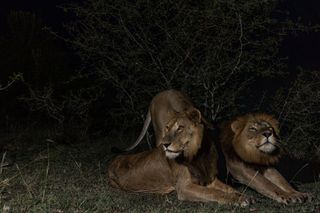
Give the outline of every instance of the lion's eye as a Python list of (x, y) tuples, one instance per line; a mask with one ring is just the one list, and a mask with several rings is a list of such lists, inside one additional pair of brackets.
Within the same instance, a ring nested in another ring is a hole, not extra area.
[(168, 133), (169, 130), (169, 126), (166, 126), (165, 129)]
[(181, 132), (184, 128), (185, 127), (180, 125), (177, 129), (177, 132)]
[(251, 128), (250, 126), (249, 131), (254, 131), (252, 132), (257, 131), (257, 128), (253, 127), (252, 127)]

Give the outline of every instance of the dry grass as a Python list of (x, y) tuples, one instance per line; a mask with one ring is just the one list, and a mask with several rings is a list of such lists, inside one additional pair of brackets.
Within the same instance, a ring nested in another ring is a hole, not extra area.
[(113, 157), (109, 150), (113, 140), (108, 139), (74, 145), (60, 145), (53, 142), (42, 138), (36, 141), (44, 141), (33, 147), (21, 146), (17, 154), (17, 162), (11, 167), (3, 168), (0, 178), (0, 212), (119, 212), (229, 212), (316, 212), (320, 207), (320, 183), (316, 182), (299, 186), (299, 190), (313, 192), (315, 198), (313, 202), (286, 206), (272, 201), (259, 195), (251, 190), (244, 187), (238, 190), (246, 190), (245, 193), (257, 197), (258, 203), (242, 209), (229, 206), (220, 205), (213, 203), (200, 203), (184, 202), (177, 200), (175, 192), (165, 196), (152, 194), (134, 193), (130, 193), (111, 188), (108, 186), (105, 172), (109, 161)]

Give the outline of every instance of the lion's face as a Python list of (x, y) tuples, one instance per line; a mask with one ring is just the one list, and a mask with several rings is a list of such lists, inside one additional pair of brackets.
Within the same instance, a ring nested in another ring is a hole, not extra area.
[(271, 126), (271, 124), (264, 120), (253, 120), (248, 122), (245, 126), (244, 130), (243, 135), (248, 141), (247, 145), (252, 146), (253, 149), (258, 149), (262, 152), (270, 154), (276, 151), (278, 142), (277, 137), (275, 133), (274, 127)]
[[(200, 148), (203, 134), (203, 124), (200, 123), (201, 118), (197, 117), (201, 115), (198, 111), (193, 113), (197, 114), (186, 114), (178, 115), (170, 121), (167, 124), (162, 146), (165, 152), (167, 158), (174, 159), (179, 156), (183, 154), (187, 159), (191, 160), (192, 158), (197, 152)], [(195, 115), (196, 117), (191, 117)]]
[(240, 157), (249, 162), (254, 163), (260, 163), (260, 160), (264, 162), (272, 159), (273, 155), (277, 160), (279, 152), (278, 121), (269, 115), (263, 114), (248, 114), (250, 115), (240, 117), (231, 123), (231, 128), (234, 133), (233, 145), (236, 151)]

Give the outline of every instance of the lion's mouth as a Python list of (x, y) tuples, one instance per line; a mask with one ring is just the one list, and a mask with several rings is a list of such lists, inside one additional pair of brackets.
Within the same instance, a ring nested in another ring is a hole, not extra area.
[(171, 150), (165, 147), (164, 148), (165, 154), (167, 158), (172, 159), (173, 159), (179, 156), (182, 152), (183, 151), (177, 151)]
[(272, 144), (273, 145), (268, 139), (267, 141), (259, 145), (256, 145), (257, 148), (259, 148), (268, 144)]
[(175, 151), (167, 149), (165, 149), (165, 152), (175, 154), (180, 154), (183, 152), (181, 151)]
[(174, 159), (178, 157), (181, 153), (182, 152), (174, 152), (166, 151), (165, 153), (167, 158), (172, 159)]
[(274, 152), (277, 148), (277, 146), (273, 143), (271, 141), (267, 140), (267, 141), (259, 145), (256, 145), (257, 148), (261, 151), (265, 153), (270, 153)]

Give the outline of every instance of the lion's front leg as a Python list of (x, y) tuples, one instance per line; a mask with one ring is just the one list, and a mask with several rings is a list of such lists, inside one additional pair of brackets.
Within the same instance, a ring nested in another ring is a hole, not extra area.
[(254, 189), (258, 192), (264, 195), (281, 203), (289, 204), (292, 200), (290, 194), (282, 189), (265, 177), (258, 171), (246, 166), (242, 163), (235, 162), (233, 161), (229, 161), (228, 164), (228, 168), (233, 176), (235, 178), (242, 183)]
[(214, 188), (227, 193), (236, 193), (241, 194), (241, 193), (237, 191), (237, 190), (226, 184), (225, 184), (222, 182), (217, 178), (216, 178), (208, 185), (206, 186), (209, 188)]
[(291, 198), (289, 198), (292, 203), (299, 202), (303, 202), (307, 200), (311, 200), (312, 196), (311, 194), (307, 193), (303, 193), (299, 192), (292, 187), (287, 181), (276, 169), (272, 168), (269, 168), (264, 171), (263, 176), (265, 177), (274, 184), (276, 185), (284, 191), (288, 193), (289, 193), (290, 197)]
[(222, 182), (217, 178), (215, 178), (210, 184), (205, 187), (212, 188), (216, 189), (225, 193), (234, 194), (243, 198), (247, 200), (250, 200), (250, 203), (254, 203), (257, 201), (254, 198), (246, 196), (232, 187)]
[(228, 193), (220, 190), (216, 188), (211, 185), (211, 187), (202, 186), (197, 184), (192, 183), (190, 174), (188, 170), (184, 168), (184, 171), (180, 171), (179, 178), (176, 185), (176, 189), (179, 200), (198, 201), (205, 202), (217, 202), (223, 204), (230, 204), (239, 206), (244, 207), (250, 204), (251, 200), (245, 196), (238, 193)]

